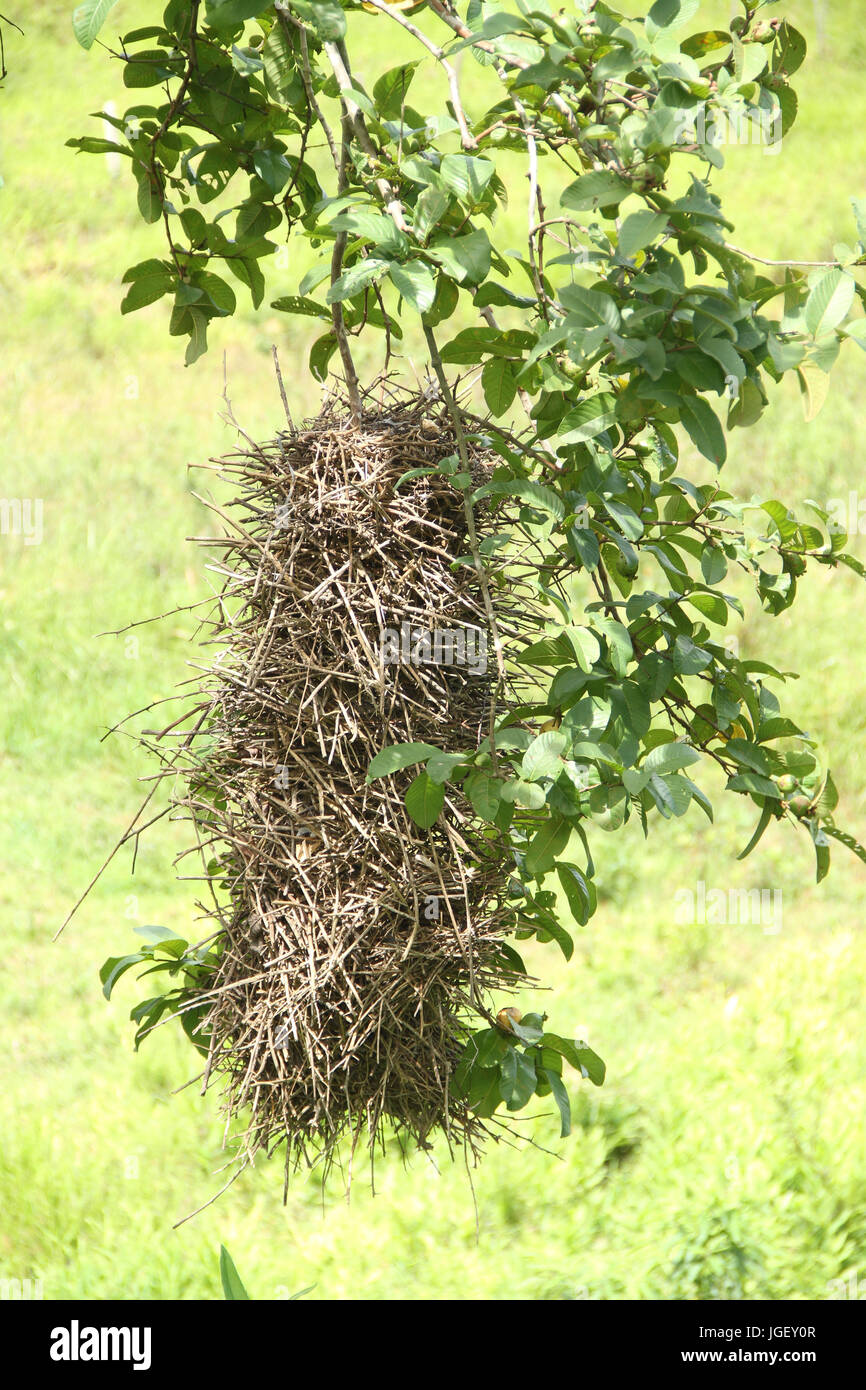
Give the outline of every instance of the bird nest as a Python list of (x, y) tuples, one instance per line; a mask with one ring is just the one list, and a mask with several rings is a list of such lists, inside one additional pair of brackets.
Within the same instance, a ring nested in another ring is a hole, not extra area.
[[(205, 1084), (220, 1082), (227, 1118), (245, 1158), (286, 1145), (286, 1175), (302, 1159), (333, 1159), (343, 1139), (365, 1136), (372, 1149), (390, 1133), (424, 1146), (441, 1130), (453, 1147), (475, 1150), (487, 1129), (453, 1085), (469, 1022), (491, 1020), (491, 993), (525, 981), (502, 944), (515, 919), (505, 888), (512, 860), (497, 830), (480, 822), (458, 790), (447, 787), (443, 811), (427, 830), (408, 815), (404, 796), (417, 767), (367, 783), (370, 760), (386, 745), (420, 741), (450, 750), (473, 750), (489, 730), (491, 699), (504, 708), (478, 574), (468, 559), (467, 520), (460, 491), (440, 472), (404, 478), (411, 470), (435, 467), (457, 448), (449, 415), (423, 398), (400, 398), (351, 427), (336, 408), (262, 446), (251, 441), (217, 465), (237, 495), (221, 512), (231, 530), (217, 540), (222, 590), (204, 628), (219, 653), (197, 685), (194, 721), (178, 746), (177, 720), (154, 744), (182, 785), (174, 800), (193, 821), (213, 892), (207, 911), (218, 925), (218, 965), (186, 1004), (204, 1012), (201, 1034), (208, 1046)], [(489, 479), (492, 459), (478, 443), (469, 445), (475, 483)], [(482, 503), (477, 522), (482, 537), (492, 518)]]

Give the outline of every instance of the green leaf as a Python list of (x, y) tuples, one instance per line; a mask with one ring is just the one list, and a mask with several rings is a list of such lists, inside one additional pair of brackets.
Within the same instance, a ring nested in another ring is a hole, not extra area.
[(814, 337), (818, 338), (832, 331), (847, 315), (852, 305), (856, 290), (856, 283), (851, 275), (840, 269), (833, 269), (823, 272), (811, 289), (804, 311), (806, 325)]
[(587, 173), (581, 176), (564, 190), (561, 196), (562, 207), (578, 211), (591, 209), (594, 205), (599, 204), (603, 207), (615, 206), (624, 199), (630, 191), (630, 185), (612, 171), (601, 170)]
[(513, 403), (517, 390), (517, 385), (510, 362), (505, 357), (494, 357), (486, 363), (483, 369), (481, 381), (485, 400), (492, 415), (498, 417), (505, 413)]
[(406, 744), (389, 745), (373, 757), (368, 770), (366, 780), (368, 784), (380, 777), (387, 776), (408, 766), (424, 761), (439, 751), (435, 746), (422, 742), (411, 742)]
[(568, 312), (565, 322), (568, 328), (592, 328), (602, 325), (614, 329), (620, 326), (621, 318), (615, 300), (610, 294), (594, 289), (587, 289), (577, 285), (570, 284), (563, 287), (559, 294), (561, 302)]
[(770, 768), (767, 756), (764, 751), (748, 741), (740, 738), (730, 738), (725, 745), (725, 753), (742, 765), (746, 766), (762, 774), (769, 774)]
[(776, 51), (773, 66), (776, 71), (783, 70), (788, 77), (798, 70), (805, 58), (807, 49), (806, 41), (802, 34), (794, 28), (787, 20), (783, 20), (777, 34), (776, 43)]
[(272, 302), (270, 307), (278, 311), (298, 315), (315, 317), (330, 322), (331, 316), (325, 307), (308, 298), (301, 296), (282, 296), (276, 300)]
[(544, 1033), (541, 1045), (558, 1053), (586, 1078), (598, 1087), (604, 1083), (606, 1069), (603, 1060), (583, 1041), (572, 1041), (552, 1033)]
[(84, 2), (76, 7), (72, 16), (72, 25), (76, 39), (84, 49), (90, 49), (111, 11), (117, 5), (117, 0), (84, 0)]
[(676, 29), (693, 17), (699, 8), (699, 0), (655, 0), (648, 14), (648, 20), (657, 30)]
[(561, 1078), (554, 1070), (547, 1068), (543, 1068), (543, 1073), (546, 1078), (560, 1113), (561, 1121), (560, 1137), (567, 1137), (571, 1132), (571, 1109), (569, 1095)]
[(404, 253), (409, 249), (410, 243), (408, 237), (396, 225), (391, 217), (366, 207), (354, 207), (337, 214), (330, 223), (331, 230), (350, 232), (372, 243), (380, 250), (390, 255)]
[(338, 346), (337, 339), (334, 332), (330, 331), (317, 339), (310, 350), (309, 359), (309, 368), (312, 376), (319, 381), (324, 381), (327, 376), (329, 363)]
[(114, 985), (121, 975), (138, 963), (144, 962), (150, 958), (146, 952), (135, 952), (122, 957), (115, 957), (107, 959), (100, 969), (99, 976), (103, 986), (103, 995), (109, 1000)]
[(512, 1112), (521, 1109), (534, 1096), (536, 1085), (536, 1073), (534, 1064), (518, 1047), (509, 1046), (499, 1065), (499, 1086), (501, 1099), (505, 1101), (508, 1110)]
[(425, 770), (432, 781), (438, 784), (446, 783), (452, 776), (456, 768), (467, 762), (466, 755), (437, 752), (428, 760)]
[(616, 502), (608, 497), (604, 503), (611, 518), (619, 527), (625, 537), (632, 541), (639, 540), (643, 534), (644, 528), (639, 516), (627, 504)]
[(451, 278), (468, 285), (479, 285), (489, 273), (491, 261), (491, 247), (486, 232), (479, 230), (464, 236), (445, 239), (436, 239), (428, 248), (427, 254), (440, 265)]
[(633, 645), (627, 629), (618, 620), (595, 618), (595, 627), (607, 638), (610, 651), (611, 664), (617, 675), (621, 676), (625, 675), (629, 663), (633, 656)]
[(303, 82), (297, 69), (292, 43), (282, 26), (278, 23), (273, 26), (261, 51), (266, 90), (272, 100), (292, 106), (305, 97)]
[(527, 809), (539, 810), (545, 805), (545, 792), (538, 784), (526, 782), (522, 779), (514, 779), (503, 784), (501, 796), (503, 801), (510, 803), (515, 803)]
[(471, 775), (464, 784), (464, 790), (477, 815), (482, 819), (491, 823), (495, 820), (501, 801), (502, 782), (486, 771), (480, 770)]
[(389, 277), (397, 290), (410, 305), (421, 313), (425, 313), (432, 307), (436, 294), (436, 282), (432, 270), (420, 260), (414, 260), (401, 264), (392, 261), (389, 271)]
[(568, 843), (572, 829), (562, 817), (553, 816), (550, 821), (540, 827), (530, 841), (525, 854), (525, 865), (528, 875), (538, 879), (551, 868)]
[(422, 771), (413, 781), (406, 792), (405, 803), (411, 817), (420, 826), (425, 829), (430, 829), (438, 818), (444, 803), (444, 786), (433, 781), (426, 771)]
[(615, 411), (616, 399), (611, 393), (601, 393), (584, 400), (573, 410), (567, 413), (562, 420), (556, 435), (556, 443), (558, 448), (582, 443), (599, 435), (611, 427), (616, 419)]
[(556, 869), (557, 876), (567, 900), (573, 919), (581, 926), (585, 925), (589, 919), (590, 913), (590, 898), (587, 884), (582, 872), (573, 865), (557, 864)]
[[(346, 33), (346, 17), (341, 5), (335, 0), (292, 0), (292, 6), (312, 27), (318, 37), (324, 41), (334, 41), (343, 38)], [(260, 4), (253, 13), (257, 12), (262, 8)]]
[(462, 154), (448, 154), (442, 159), (439, 171), (440, 182), (460, 199), (476, 204), (495, 173), (495, 165), (488, 160), (479, 157)]
[(694, 444), (704, 457), (720, 466), (726, 461), (726, 443), (721, 424), (711, 406), (700, 396), (686, 396), (681, 399), (680, 407), (682, 424)]
[(707, 584), (715, 586), (723, 581), (727, 573), (727, 559), (724, 552), (720, 547), (705, 543), (701, 552), (701, 567), (703, 578)]
[(809, 829), (812, 837), (816, 855), (816, 880), (819, 884), (826, 876), (830, 867), (830, 849), (828, 839), (823, 827), (815, 821), (809, 821)]
[(727, 790), (747, 792), (781, 801), (781, 794), (776, 784), (766, 777), (748, 770), (730, 777), (726, 785)]
[(150, 260), (141, 263), (127, 271), (123, 278), (124, 282), (131, 282), (130, 287), (121, 305), (121, 314), (127, 314), (156, 301), (175, 288), (175, 280), (171, 271), (159, 260)]
[(668, 220), (665, 214), (642, 210), (629, 215), (623, 222), (619, 233), (618, 250), (622, 257), (631, 258), (651, 244), (667, 228)]
[(207, 351), (207, 328), (208, 318), (206, 314), (193, 306), (187, 310), (187, 316), (189, 340), (185, 352), (185, 365), (190, 366)]
[(152, 182), (149, 173), (145, 172), (138, 180), (137, 200), (140, 213), (145, 222), (152, 224), (160, 220), (162, 213), (162, 198)]
[(586, 568), (590, 570), (596, 569), (600, 561), (600, 552), (596, 535), (590, 528), (575, 526), (568, 529), (567, 536), (569, 548), (575, 558)]
[(236, 309), (236, 297), (230, 286), (218, 276), (210, 272), (200, 271), (195, 274), (192, 282), (196, 288), (201, 289), (221, 316), (231, 315)]
[(561, 498), (551, 489), (539, 483), (522, 479), (505, 479), (486, 484), (474, 492), (472, 500), (476, 502), (485, 496), (492, 495), (501, 495), (515, 496), (534, 507), (547, 512), (560, 521), (565, 518), (566, 508)]
[(673, 662), (675, 673), (682, 675), (690, 675), (695, 674), (704, 669), (712, 663), (713, 657), (702, 648), (695, 644), (692, 639), (681, 634), (676, 637), (673, 653)]
[(768, 826), (773, 815), (770, 802), (765, 802), (760, 813), (758, 823), (755, 827), (755, 831), (745, 848), (737, 856), (738, 859), (744, 859), (751, 854), (753, 849), (760, 839)]
[(377, 79), (373, 87), (373, 101), (379, 113), (387, 119), (399, 119), (404, 103), (407, 91), (412, 81), (420, 60), (412, 60), (398, 65), (388, 70)]
[(568, 741), (565, 735), (555, 730), (550, 730), (541, 733), (534, 739), (524, 754), (521, 768), (523, 778), (528, 781), (536, 781), (543, 777), (557, 777), (562, 769), (561, 757), (567, 745)]
[(389, 262), (375, 257), (369, 257), (344, 272), (330, 287), (326, 295), (326, 302), (331, 303), (340, 302), (357, 294), (366, 287), (384, 275), (389, 269)]
[(527, 1045), (532, 1045), (540, 1041), (543, 1034), (543, 1027), (540, 1014), (527, 1014), (519, 1021), (513, 1018), (510, 1021), (510, 1031)]
[(425, 242), (434, 228), (445, 215), (451, 205), (451, 201), (447, 194), (436, 188), (429, 187), (423, 189), (419, 195), (415, 205), (413, 219), (413, 231), (418, 241)]
[(642, 764), (644, 770), (651, 773), (663, 774), (682, 769), (700, 760), (700, 753), (694, 748), (682, 743), (673, 742), (663, 744), (651, 750)]
[(81, 137), (65, 141), (66, 146), (74, 148), (82, 152), (92, 153), (96, 154), (101, 153), (120, 154), (128, 157), (132, 157), (131, 151), (114, 141), (98, 137)]
[(536, 909), (539, 914), (535, 917), (520, 918), (518, 925), (522, 928), (535, 932), (540, 942), (546, 944), (548, 939), (555, 940), (567, 962), (571, 959), (574, 948), (573, 939), (552, 913)]
[(728, 606), (720, 595), (697, 590), (686, 596), (685, 600), (698, 610), (702, 615), (717, 625), (725, 626), (729, 615)]
[(841, 843), (853, 853), (861, 862), (866, 863), (866, 849), (848, 833), (826, 824), (822, 827), (826, 836), (830, 837)]
[(249, 1300), (249, 1295), (240, 1277), (233, 1261), (225, 1246), (220, 1245), (220, 1273), (224, 1296), (228, 1300)]
[(190, 943), (185, 939), (180, 937), (170, 929), (159, 925), (146, 925), (132, 929), (135, 933), (151, 944), (167, 946), (169, 942), (176, 946), (180, 946), (183, 951)]

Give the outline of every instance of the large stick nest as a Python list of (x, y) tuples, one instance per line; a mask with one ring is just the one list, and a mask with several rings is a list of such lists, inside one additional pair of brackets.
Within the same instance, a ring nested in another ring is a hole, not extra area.
[[(452, 1145), (476, 1148), (485, 1128), (451, 1086), (467, 1018), (488, 1014), (491, 992), (517, 982), (501, 943), (513, 918), (504, 889), (511, 861), (498, 833), (474, 818), (464, 798), (451, 787), (435, 826), (423, 830), (408, 816), (403, 797), (417, 767), (365, 784), (369, 762), (386, 745), (418, 740), (452, 750), (472, 750), (489, 731), (491, 700), (503, 702), (478, 575), (470, 563), (452, 564), (469, 553), (462, 495), (441, 473), (395, 485), (408, 470), (436, 464), (457, 447), (445, 409), (403, 398), (366, 415), (359, 430), (333, 411), (265, 445), (250, 444), (219, 464), (238, 494), (222, 513), (231, 529), (220, 541), (222, 592), (205, 628), (221, 650), (201, 682), (193, 735), (163, 757), (183, 773), (179, 803), (192, 818), (212, 882), (222, 950), (216, 975), (200, 994), (208, 1009), (201, 1032), (210, 1041), (205, 1083), (221, 1080), (226, 1113), (246, 1158), (286, 1143), (286, 1169), (317, 1155), (330, 1162), (343, 1135), (366, 1136), (371, 1147), (391, 1131), (427, 1146), (432, 1132), (443, 1129)], [(390, 632), (405, 657), (408, 636), (465, 633), (489, 655), (486, 661), (447, 664), (448, 641), (430, 661), (385, 661), (382, 635)], [(476, 446), (471, 459), (476, 483), (489, 476), (490, 461)], [(177, 736), (177, 722), (157, 740), (161, 750)], [(498, 618), (507, 626), (510, 613), (497, 601)]]

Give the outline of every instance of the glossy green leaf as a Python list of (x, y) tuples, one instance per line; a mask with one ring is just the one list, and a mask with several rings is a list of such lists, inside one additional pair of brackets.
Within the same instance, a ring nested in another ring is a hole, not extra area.
[(444, 804), (444, 786), (433, 781), (426, 771), (422, 771), (413, 781), (406, 792), (405, 803), (411, 817), (421, 828), (428, 829), (436, 822)]
[(369, 783), (381, 777), (390, 775), (406, 767), (426, 760), (440, 751), (435, 746), (422, 742), (412, 742), (405, 744), (391, 745), (380, 751), (371, 761), (366, 780)]

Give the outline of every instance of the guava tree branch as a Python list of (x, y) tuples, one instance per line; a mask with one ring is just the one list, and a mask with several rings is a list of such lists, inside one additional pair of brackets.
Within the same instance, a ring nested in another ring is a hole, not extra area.
[[(332, 323), (343, 367), (353, 425), (360, 427), (362, 411), (359, 382), (347, 335), (342, 303), (338, 301), (331, 304)], [(343, 194), (348, 186), (347, 170), (353, 133), (353, 126), (345, 101), (342, 110), (340, 157), (338, 171), (338, 193)], [(332, 253), (330, 279), (332, 287), (342, 274), (343, 258), (347, 241), (347, 233), (341, 230), (336, 236)]]
[[(461, 38), (470, 42), (470, 46), (495, 56), (506, 66), (524, 70), (530, 66), (530, 61), (513, 54), (500, 54), (492, 42), (474, 34), (462, 20), (450, 10), (444, 0), (428, 0), (429, 6), (448, 27)], [(579, 134), (579, 128), (573, 112), (566, 101), (557, 93), (551, 93), (549, 99), (555, 107), (567, 120), (575, 134)]]
[(384, 0), (367, 0), (373, 5), (421, 43), (440, 65), (445, 73), (448, 81), (455, 118), (460, 130), (463, 148), (472, 149), (477, 147), (477, 140), (470, 132), (461, 100), (457, 73), (446, 57), (443, 50), (435, 44), (418, 28)]
[(298, 31), (302, 57), (301, 75), (308, 104), (326, 139), (335, 168), (340, 173), (340, 159), (332, 131), (316, 99), (313, 85), (306, 31), (303, 25), (285, 8), (277, 1), (275, 6), (282, 28), (286, 31), (289, 23)]
[[(330, 63), (341, 92), (341, 97), (349, 114), (356, 142), (375, 166), (380, 157), (369, 134), (363, 114), (352, 97), (353, 87), (347, 52), (342, 41), (323, 43), (323, 47)], [(408, 232), (400, 201), (395, 195), (395, 191), (385, 178), (377, 175), (375, 183), (385, 203), (385, 209), (391, 216), (399, 230)]]

